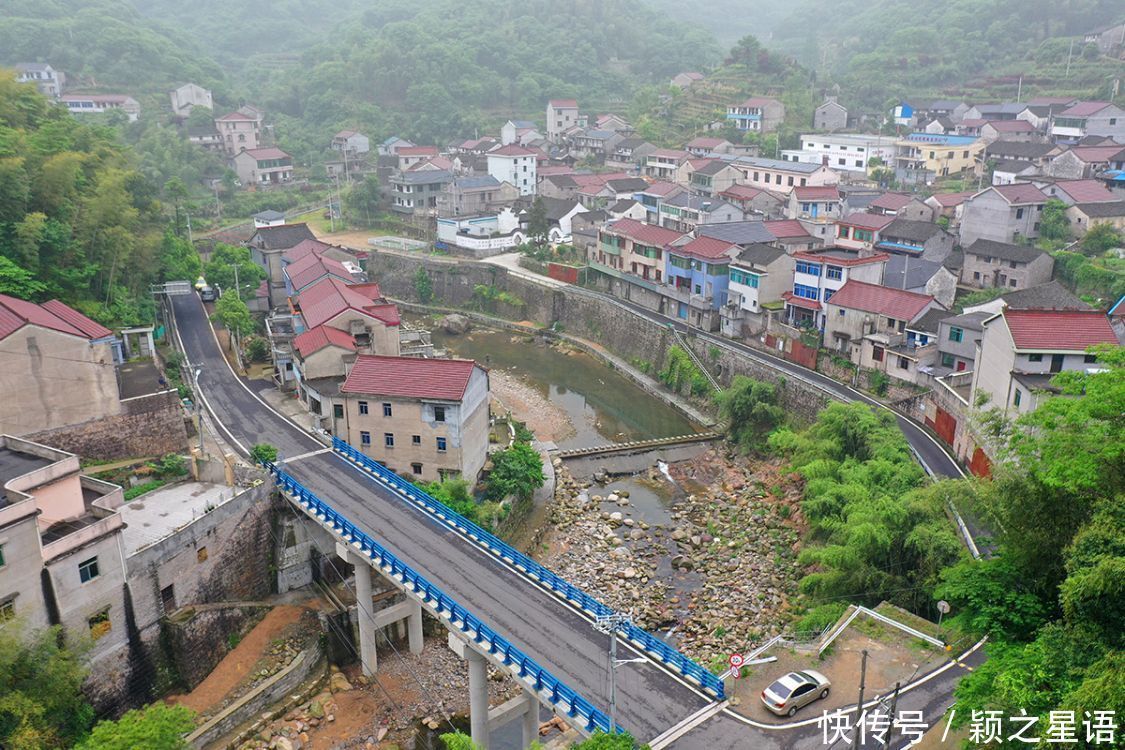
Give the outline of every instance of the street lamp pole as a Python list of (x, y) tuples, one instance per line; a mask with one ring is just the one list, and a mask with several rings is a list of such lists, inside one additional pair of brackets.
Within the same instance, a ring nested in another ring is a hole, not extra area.
[(201, 395), (199, 385), (199, 376), (203, 369), (202, 365), (195, 365), (192, 370), (193, 374), (194, 394), (197, 418), (197, 427), (199, 435), (199, 449), (201, 458), (204, 453), (203, 409)]
[(648, 660), (642, 659), (617, 660), (617, 630), (631, 622), (631, 616), (625, 613), (613, 612), (605, 615), (597, 615), (594, 626), (598, 631), (609, 635), (610, 701), (610, 734), (615, 734), (617, 730), (616, 717), (616, 667), (622, 664)]

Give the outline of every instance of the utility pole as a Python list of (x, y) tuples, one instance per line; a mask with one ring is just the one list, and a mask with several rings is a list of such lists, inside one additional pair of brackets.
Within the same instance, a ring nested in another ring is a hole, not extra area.
[(617, 730), (616, 717), (616, 668), (623, 664), (649, 661), (645, 658), (618, 660), (616, 656), (617, 652), (617, 630), (631, 622), (631, 616), (625, 613), (613, 612), (609, 614), (597, 616), (594, 626), (596, 630), (609, 635), (609, 648), (610, 690), (609, 700), (610, 734), (615, 734)]
[(868, 657), (868, 652), (865, 648), (862, 652), (861, 670), (858, 701), (857, 706), (857, 721), (862, 717), (865, 685), (866, 666)]
[(1069, 78), (1069, 72), (1071, 63), (1074, 40), (1072, 39), (1069, 46), (1068, 55), (1065, 73), (1063, 78)]
[(883, 750), (887, 750), (893, 731), (895, 713), (897, 709), (897, 700), (900, 688), (900, 682), (896, 682), (889, 709), (889, 717), (890, 721), (883, 742)]

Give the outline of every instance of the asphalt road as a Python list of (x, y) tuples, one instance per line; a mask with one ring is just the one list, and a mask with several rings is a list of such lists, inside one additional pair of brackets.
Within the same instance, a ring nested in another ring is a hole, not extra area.
[[(231, 371), (221, 354), (197, 295), (172, 297), (177, 326), (190, 364), (203, 366), (198, 379), (207, 407), (228, 440), (244, 450), (261, 441), (277, 446), (288, 472), (322, 499), (337, 508), (408, 565), (456, 599), (543, 666), (604, 711), (608, 708), (608, 638), (594, 630), (588, 617), (550, 595), (472, 543), (391, 494), (332, 452), (295, 459), (324, 445), (270, 409), (251, 393), (250, 385)], [(618, 722), (640, 739), (652, 738), (708, 705), (711, 700), (651, 662), (624, 665), (617, 671)], [(726, 709), (677, 739), (670, 747), (680, 750), (775, 750), (826, 748), (821, 727), (815, 722), (796, 727), (756, 726)], [(929, 723), (938, 722), (952, 700), (952, 691), (963, 671), (956, 665), (903, 694), (898, 708), (921, 710)], [(913, 425), (916, 447), (936, 473), (958, 476), (956, 464), (937, 446), (926, 447), (927, 436)], [(825, 388), (853, 400), (870, 400), (816, 373), (800, 370), (799, 376), (822, 381)], [(794, 365), (749, 349), (746, 354), (766, 359), (781, 369), (793, 371)], [(626, 644), (620, 644), (620, 658), (641, 656)], [(813, 705), (796, 718), (799, 722), (819, 716)], [(982, 659), (979, 651), (964, 662), (973, 665)], [(891, 748), (905, 747), (905, 740), (891, 741)], [(903, 419), (905, 432), (913, 423)], [(660, 316), (639, 312), (659, 321)]]

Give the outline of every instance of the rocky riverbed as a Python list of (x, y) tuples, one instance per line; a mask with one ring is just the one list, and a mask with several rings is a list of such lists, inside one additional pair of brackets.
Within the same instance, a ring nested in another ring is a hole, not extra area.
[[(725, 662), (730, 653), (744, 650), (780, 631), (787, 618), (788, 600), (795, 592), (800, 532), (799, 485), (774, 464), (728, 455), (723, 448), (714, 448), (695, 458), (667, 467), (676, 491), (667, 522), (649, 524), (638, 515), (626, 492), (612, 492), (596, 481), (575, 479), (561, 464), (556, 469), (559, 477), (548, 533), (543, 536), (545, 564), (615, 608), (631, 612), (640, 626), (657, 633), (675, 628), (674, 640), (683, 651), (709, 667)], [(647, 472), (646, 482), (670, 481), (655, 466)]]

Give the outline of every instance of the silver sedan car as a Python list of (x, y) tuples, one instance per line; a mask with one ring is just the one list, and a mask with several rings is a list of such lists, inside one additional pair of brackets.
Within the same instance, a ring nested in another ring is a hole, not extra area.
[(821, 673), (811, 670), (804, 670), (789, 673), (775, 681), (761, 693), (762, 702), (768, 710), (780, 716), (793, 716), (797, 710), (818, 699), (826, 698), (830, 691), (830, 681)]

